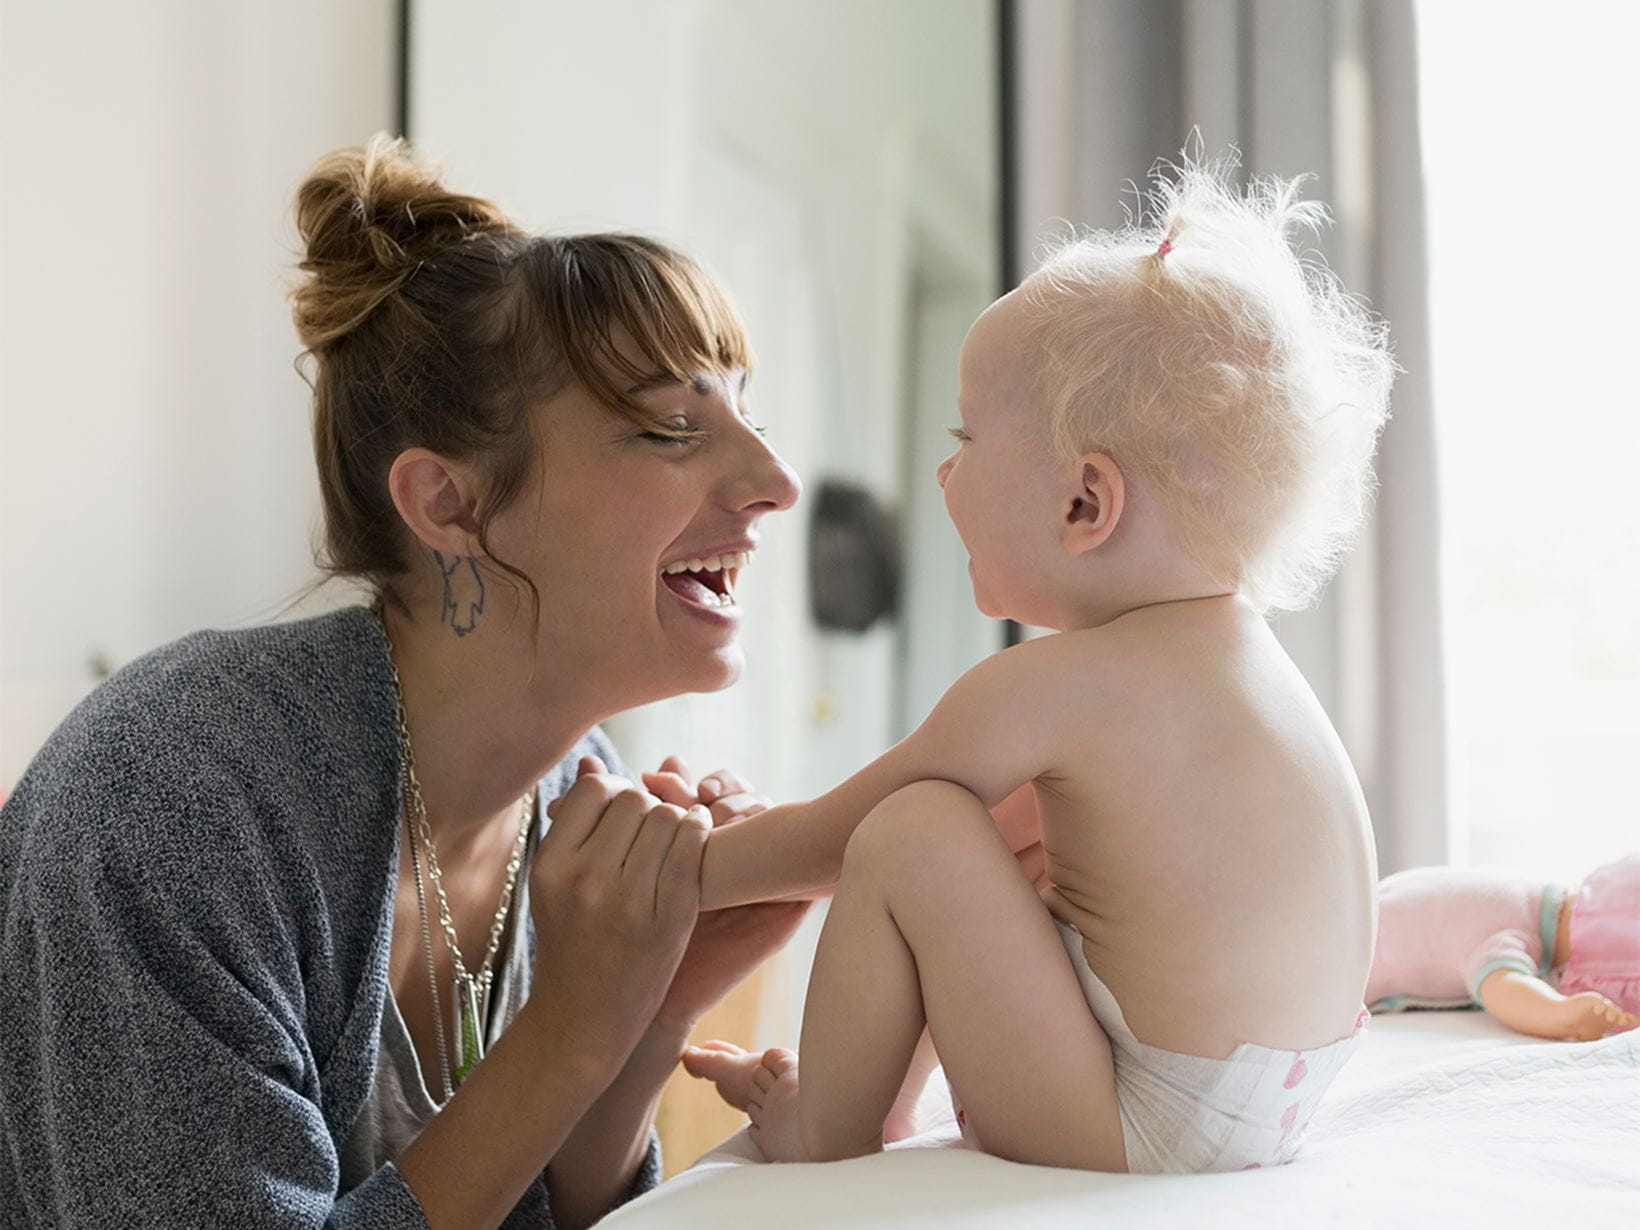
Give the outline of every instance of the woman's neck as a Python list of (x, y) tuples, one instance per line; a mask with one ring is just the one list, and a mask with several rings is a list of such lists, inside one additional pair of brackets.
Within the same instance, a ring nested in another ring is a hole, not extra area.
[(510, 635), (500, 621), (474, 635), (457, 638), (450, 628), (425, 617), (416, 619), (390, 604), (382, 611), (399, 679), (417, 780), (437, 847), (452, 853), (491, 834), (499, 824), (516, 826), (518, 800), (574, 747), (575, 742), (603, 715), (578, 713), (570, 706), (544, 706), (537, 698), (554, 692), (540, 685), (551, 664), (532, 660), (529, 642), (521, 635)]

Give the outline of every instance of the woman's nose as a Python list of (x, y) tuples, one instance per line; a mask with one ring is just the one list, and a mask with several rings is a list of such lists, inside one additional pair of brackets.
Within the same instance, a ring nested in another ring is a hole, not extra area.
[(797, 475), (773, 449), (759, 439), (756, 455), (749, 466), (738, 476), (731, 501), (737, 511), (773, 512), (791, 508), (801, 495), (802, 485)]
[(955, 462), (957, 454), (955, 451), (939, 464), (936, 471), (936, 479), (940, 487), (944, 489), (949, 474)]

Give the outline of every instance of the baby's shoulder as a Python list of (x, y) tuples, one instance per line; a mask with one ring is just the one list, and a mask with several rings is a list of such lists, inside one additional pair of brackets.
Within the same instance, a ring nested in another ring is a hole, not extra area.
[(1189, 659), (1199, 656), (1199, 646), (1189, 653), (1180, 652), (1184, 647), (1164, 630), (1142, 624), (1115, 623), (1055, 633), (1028, 640), (995, 655), (999, 675), (1048, 685), (1069, 684), (1087, 693), (1091, 687), (1107, 692), (1107, 699), (1130, 693), (1134, 685), (1155, 685), (1187, 668)]
[(1024, 688), (1045, 699), (1061, 688), (1072, 689), (1082, 696), (1094, 696), (1108, 684), (1132, 674), (1132, 657), (1126, 653), (1122, 638), (1110, 635), (1103, 627), (1046, 634), (1020, 642), (989, 657), (973, 668), (964, 679), (976, 688), (1014, 692)]

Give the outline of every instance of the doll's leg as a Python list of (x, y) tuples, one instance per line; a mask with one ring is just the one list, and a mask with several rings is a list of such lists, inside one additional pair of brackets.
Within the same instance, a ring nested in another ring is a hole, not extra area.
[(1126, 1168), (1110, 1045), (1088, 1008), (1052, 920), (977, 798), (951, 783), (923, 782), (898, 792), (870, 813), (850, 842), (842, 876), (817, 952), (803, 1025), (803, 1078), (790, 1051), (769, 1051), (759, 1063), (747, 1101), (760, 1147), (770, 1158), (827, 1160), (876, 1152), (925, 1022), (983, 1148), (995, 1154), (1023, 1162), (1119, 1171)]

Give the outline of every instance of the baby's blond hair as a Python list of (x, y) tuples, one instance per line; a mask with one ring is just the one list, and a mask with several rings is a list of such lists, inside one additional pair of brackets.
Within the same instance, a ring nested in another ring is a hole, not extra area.
[(1348, 294), (1318, 256), (1296, 253), (1288, 234), (1298, 226), (1316, 230), (1329, 219), (1323, 204), (1297, 199), (1301, 179), (1256, 178), (1243, 193), (1229, 184), (1235, 161), (1162, 167), (1154, 175), (1149, 209), (1120, 229), (1073, 236), (1050, 254), (1024, 284), (1053, 449), (1067, 459), (1103, 450), (1128, 472), (1143, 476), (1169, 513), (1184, 551), (1240, 589), (1259, 609), (1298, 609), (1311, 603), (1332, 574), (1364, 518), (1373, 485), (1371, 462), (1394, 372), (1384, 323)]

